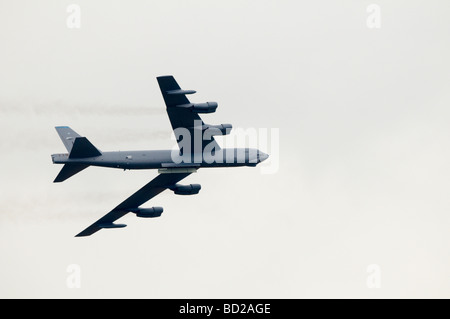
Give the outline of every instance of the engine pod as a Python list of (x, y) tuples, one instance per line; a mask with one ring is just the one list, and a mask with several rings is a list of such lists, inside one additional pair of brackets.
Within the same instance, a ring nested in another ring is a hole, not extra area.
[(193, 104), (192, 112), (197, 113), (211, 113), (215, 112), (218, 106), (218, 103), (214, 102), (205, 102), (207, 103), (203, 103)]
[(181, 195), (191, 195), (198, 194), (201, 188), (201, 185), (199, 184), (195, 184), (183, 185), (177, 184), (170, 188), (174, 193), (174, 194)]
[(154, 207), (150, 208), (139, 208), (131, 210), (131, 211), (135, 213), (137, 217), (144, 218), (151, 218), (160, 217), (163, 212), (163, 208), (161, 207)]
[(207, 102), (203, 103), (193, 103), (178, 105), (175, 106), (177, 107), (190, 109), (193, 113), (211, 113), (215, 112), (218, 106), (218, 102)]

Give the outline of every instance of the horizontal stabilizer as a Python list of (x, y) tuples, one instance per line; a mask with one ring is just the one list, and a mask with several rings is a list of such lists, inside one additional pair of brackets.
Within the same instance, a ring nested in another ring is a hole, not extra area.
[(89, 141), (86, 137), (76, 137), (73, 146), (69, 156), (70, 159), (79, 158), (83, 158), (100, 156), (101, 152), (92, 144)]
[(54, 181), (54, 183), (61, 182), (62, 182), (81, 171), (88, 167), (90, 165), (80, 164), (65, 164), (58, 175), (57, 176)]

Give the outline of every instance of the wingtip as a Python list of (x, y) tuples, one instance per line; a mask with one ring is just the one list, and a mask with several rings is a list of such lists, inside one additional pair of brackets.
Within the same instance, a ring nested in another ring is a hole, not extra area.
[(163, 75), (155, 77), (158, 79), (167, 78), (173, 78), (173, 75)]
[(88, 233), (87, 230), (85, 230), (81, 232), (74, 236), (75, 237), (87, 237), (91, 235), (93, 233)]

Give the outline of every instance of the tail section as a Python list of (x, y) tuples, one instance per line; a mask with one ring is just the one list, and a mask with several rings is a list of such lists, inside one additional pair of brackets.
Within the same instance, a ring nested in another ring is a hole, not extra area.
[(59, 126), (55, 128), (64, 145), (69, 153), (71, 152), (75, 139), (76, 138), (81, 136), (77, 133), (67, 126)]
[(91, 143), (89, 141), (86, 137), (76, 137), (69, 155), (69, 159), (83, 158), (100, 156), (101, 152)]
[[(66, 126), (58, 126), (56, 129), (64, 145), (69, 153), (67, 159), (67, 155), (61, 154), (52, 155), (54, 163), (63, 163), (65, 164), (58, 175), (53, 182), (61, 182), (67, 179), (88, 167), (88, 164), (78, 163), (70, 163), (70, 160), (83, 159), (83, 158), (96, 157), (102, 155), (101, 151), (96, 148), (87, 138), (81, 136), (70, 128)], [(59, 156), (63, 157), (63, 160), (55, 161), (55, 156)]]

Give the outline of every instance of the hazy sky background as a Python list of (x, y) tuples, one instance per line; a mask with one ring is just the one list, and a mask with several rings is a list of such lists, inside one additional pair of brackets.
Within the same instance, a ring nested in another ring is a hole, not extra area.
[[(0, 297), (77, 298), (82, 297), (201, 298), (408, 297), (450, 297), (450, 165), (450, 5), (449, 1), (376, 1), (381, 10), (381, 29), (367, 28), (367, 7), (374, 1), (48, 1), (0, 1), (0, 150)], [(160, 219), (137, 219), (132, 213), (119, 220), (129, 226), (119, 230), (104, 230), (84, 239), (73, 237), (157, 175), (157, 171), (125, 171), (91, 167), (61, 184), (51, 183), (62, 166), (52, 164), (50, 154), (66, 152), (53, 126), (68, 125), (103, 150), (163, 149), (172, 147), (171, 128), (155, 76), (173, 74), (182, 88), (198, 90), (192, 102), (218, 101), (218, 112), (202, 117), (211, 124), (232, 123), (234, 127), (279, 129), (279, 171), (275, 174), (261, 174), (261, 168), (203, 169), (187, 178), (186, 182), (203, 184), (198, 196), (178, 196), (166, 191), (144, 206), (163, 206), (165, 210)], [(81, 7), (81, 29), (68, 29), (66, 8), (73, 2)], [(68, 265), (77, 264), (81, 270), (81, 289), (67, 288)], [(367, 266), (376, 263), (381, 271), (381, 288), (369, 290)]]

